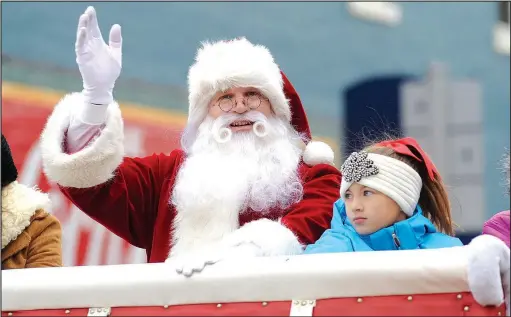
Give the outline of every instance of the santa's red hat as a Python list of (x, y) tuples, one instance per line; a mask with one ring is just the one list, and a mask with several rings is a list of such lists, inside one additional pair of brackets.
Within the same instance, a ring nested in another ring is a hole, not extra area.
[[(189, 103), (189, 113), (188, 122), (197, 126), (203, 121), (207, 114), (209, 101), (217, 92), (226, 90), (233, 87), (253, 87), (258, 89), (270, 100), (273, 110), (277, 116), (290, 122), (296, 130), (310, 140), (311, 134), (304, 108), (296, 91), (290, 82), (275, 62), (269, 50), (265, 46), (252, 44), (245, 38), (239, 38), (234, 40), (203, 43), (196, 56), (194, 64), (190, 67), (188, 75)], [(304, 162), (311, 165), (322, 163), (333, 164), (333, 150), (323, 142), (308, 142), (303, 157)]]

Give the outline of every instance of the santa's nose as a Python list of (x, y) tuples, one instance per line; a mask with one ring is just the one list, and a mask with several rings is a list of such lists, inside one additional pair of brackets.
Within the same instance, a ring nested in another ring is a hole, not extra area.
[(234, 111), (238, 113), (242, 113), (246, 112), (249, 108), (248, 108), (244, 99), (245, 98), (236, 98), (232, 100), (234, 105), (233, 110)]

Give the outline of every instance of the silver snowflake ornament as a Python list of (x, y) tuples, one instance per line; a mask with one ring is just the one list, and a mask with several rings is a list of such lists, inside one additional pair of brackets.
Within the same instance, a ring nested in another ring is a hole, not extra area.
[(379, 171), (378, 167), (374, 165), (374, 162), (368, 158), (368, 153), (363, 151), (359, 152), (353, 152), (344, 163), (341, 168), (341, 172), (345, 182), (359, 182), (362, 178), (377, 175)]

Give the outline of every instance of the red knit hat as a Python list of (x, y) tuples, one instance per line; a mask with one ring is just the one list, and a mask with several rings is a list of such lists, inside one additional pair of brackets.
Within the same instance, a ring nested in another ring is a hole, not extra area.
[[(234, 40), (203, 43), (196, 56), (194, 64), (190, 67), (188, 75), (189, 105), (188, 123), (198, 127), (208, 113), (208, 105), (212, 97), (219, 91), (224, 91), (233, 87), (253, 87), (259, 90), (268, 98), (277, 117), (284, 119), (291, 123), (296, 130), (310, 140), (311, 134), (304, 108), (296, 91), (290, 82), (275, 62), (269, 50), (265, 46), (252, 44), (245, 38), (239, 38)], [(333, 164), (333, 150), (323, 142), (309, 142), (303, 154), (304, 162), (311, 165), (322, 163)]]
[(306, 114), (299, 96), (295, 89), (285, 74), (281, 71), (283, 82), (283, 89), (286, 97), (289, 101), (290, 106), (291, 110), (291, 123), (296, 130), (303, 135), (309, 140), (312, 138)]

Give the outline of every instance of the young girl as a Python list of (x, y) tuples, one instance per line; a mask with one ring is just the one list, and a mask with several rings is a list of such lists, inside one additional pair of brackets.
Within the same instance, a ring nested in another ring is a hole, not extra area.
[(327, 230), (316, 243), (307, 246), (304, 254), (340, 252), (444, 248), (463, 245), (460, 240), (452, 236), (454, 232), (449, 201), (444, 185), (434, 165), (414, 139), (405, 138), (400, 140), (382, 142), (369, 147), (362, 152), (353, 152), (341, 168), (343, 178), (340, 191), (341, 197), (334, 205), (334, 214), (331, 224), (331, 229)]

